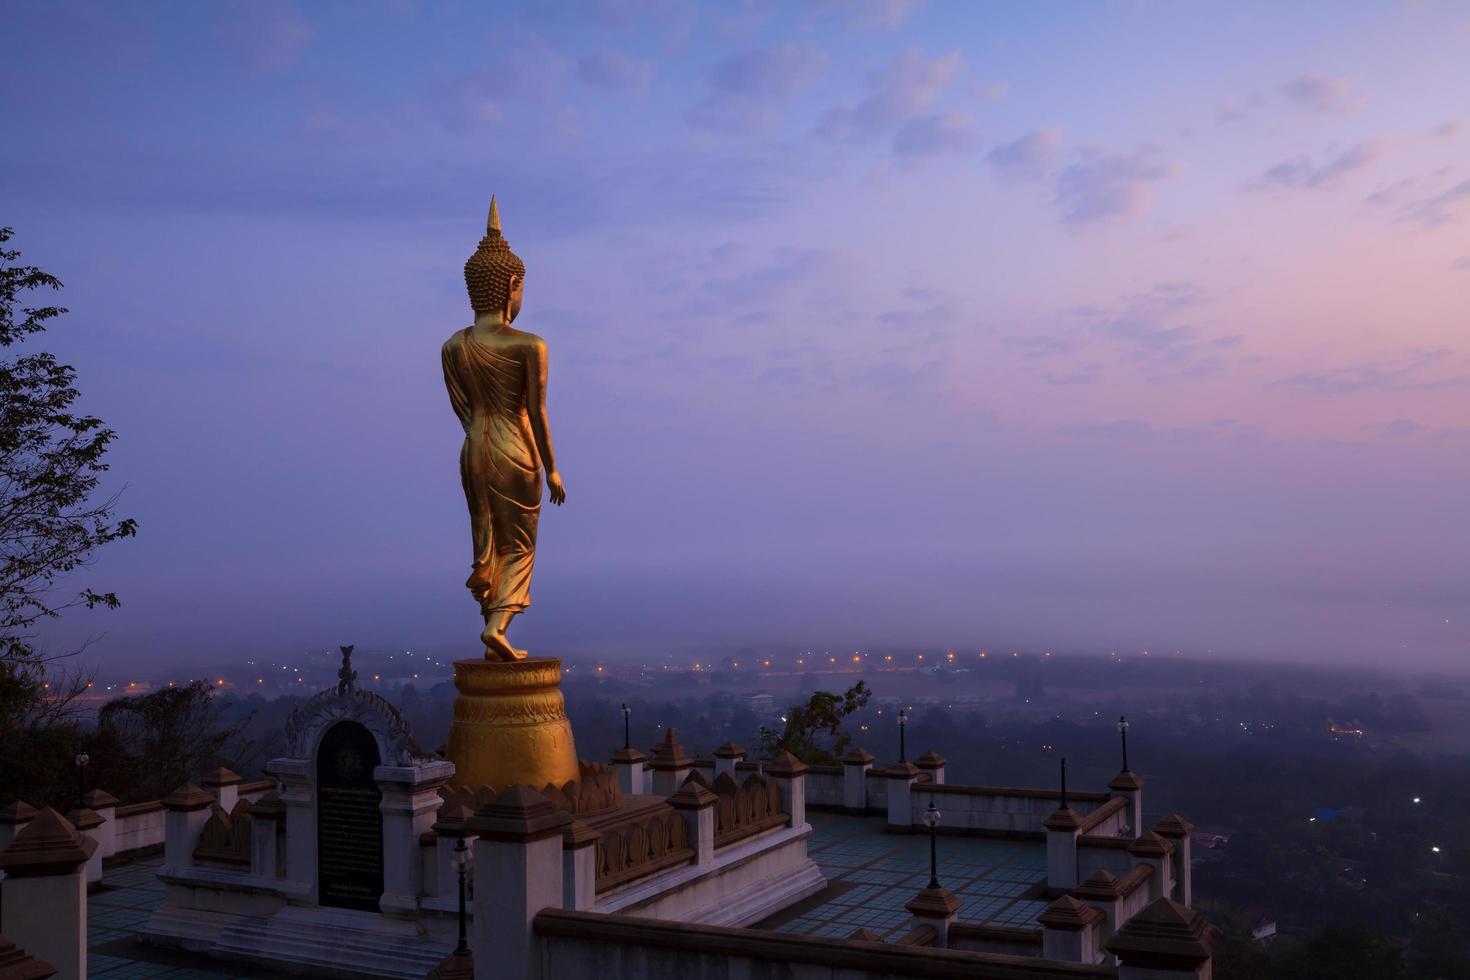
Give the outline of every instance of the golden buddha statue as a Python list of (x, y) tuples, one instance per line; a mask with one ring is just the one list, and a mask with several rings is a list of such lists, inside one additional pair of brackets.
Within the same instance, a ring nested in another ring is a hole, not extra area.
[(463, 269), (475, 320), (473, 325), (455, 333), (442, 347), (443, 370), (451, 404), (467, 435), (460, 453), (461, 481), (470, 513), (473, 547), (472, 571), (465, 584), (478, 601), (485, 623), (481, 636), (487, 660), (510, 661), (524, 659), (527, 651), (513, 648), (505, 634), (510, 621), (529, 605), (539, 517), (543, 468), (551, 502), (560, 506), (567, 495), (556, 467), (546, 414), (547, 350), (541, 337), (511, 327), (521, 308), (526, 267), (503, 239), (497, 205), (492, 196), (486, 234)]

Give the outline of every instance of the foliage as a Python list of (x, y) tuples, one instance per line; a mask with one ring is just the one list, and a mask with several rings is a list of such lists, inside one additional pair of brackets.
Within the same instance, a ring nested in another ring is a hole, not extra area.
[[(70, 710), (91, 679), (81, 669), (64, 669), (32, 648), (31, 627), (74, 606), (116, 608), (118, 596), (85, 588), (71, 596), (55, 596), (58, 579), (88, 563), (101, 545), (136, 533), (132, 519), (114, 520), (115, 496), (96, 503), (91, 498), (107, 465), (102, 459), (115, 434), (96, 418), (72, 411), (78, 396), (74, 369), (44, 351), (0, 357), (0, 800), (23, 799), (42, 801), (57, 798), (72, 771), (79, 730)], [(47, 322), (67, 312), (59, 306), (25, 304), (23, 297), (32, 292), (61, 289), (59, 280), (35, 267), (14, 264), (21, 252), (4, 247), (14, 232), (0, 227), (0, 347), (9, 348), (46, 329)]]
[(821, 691), (814, 692), (805, 704), (793, 706), (787, 710), (785, 730), (762, 744), (769, 751), (787, 751), (807, 764), (836, 764), (852, 742), (852, 734), (842, 730), (843, 719), (863, 709), (873, 694), (864, 681), (858, 681), (843, 694)]
[(99, 713), (96, 733), (89, 751), (94, 760), (93, 783), (133, 802), (160, 798), (217, 764), (247, 769), (242, 760), (242, 734), (249, 720), (225, 721), (221, 704), (215, 700), (213, 688), (205, 681), (196, 680), (184, 686), (164, 688), (141, 696), (118, 698), (106, 704)]
[[(96, 503), (91, 498), (107, 465), (102, 459), (116, 434), (95, 417), (72, 411), (79, 394), (74, 384), (76, 371), (47, 352), (33, 352), (0, 359), (0, 658), (9, 663), (35, 657), (26, 634), (36, 622), (74, 606), (117, 608), (117, 594), (84, 588), (73, 596), (55, 597), (56, 579), (88, 563), (103, 544), (135, 534), (137, 524), (131, 519), (114, 520), (115, 495)], [(60, 281), (35, 267), (14, 265), (21, 252), (0, 247), (0, 348), (8, 348), (46, 329), (47, 322), (66, 312), (61, 306), (20, 306), (22, 294), (37, 290), (60, 290)], [(0, 246), (11, 240), (12, 229), (0, 227)]]

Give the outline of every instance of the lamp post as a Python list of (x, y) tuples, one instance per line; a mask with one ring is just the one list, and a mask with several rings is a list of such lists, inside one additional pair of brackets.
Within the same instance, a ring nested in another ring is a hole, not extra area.
[(458, 942), (453, 955), (458, 956), (467, 956), (471, 953), (467, 943), (466, 884), (467, 871), (471, 858), (471, 854), (464, 837), (460, 835), (457, 839), (454, 854), (454, 863), (458, 877)]
[(897, 722), (900, 730), (900, 749), (899, 762), (902, 763), (906, 762), (906, 746), (905, 735), (907, 720), (907, 716), (904, 709), (900, 708), (897, 718)]
[(924, 814), (924, 822), (929, 831), (931, 847), (931, 878), (928, 888), (939, 888), (939, 882), (937, 876), (937, 829), (941, 821), (942, 814), (931, 799)]
[(1117, 727), (1121, 737), (1122, 748), (1123, 770), (1125, 772), (1129, 771), (1127, 751), (1127, 734), (1130, 726), (1125, 716), (1120, 715)]
[(1060, 761), (1060, 773), (1061, 777), (1060, 796), (1060, 809), (1067, 809), (1068, 805), (1067, 801), (1066, 782), (1066, 760), (1064, 756)]
[(624, 748), (628, 750), (631, 746), (630, 739), (630, 720), (631, 710), (627, 704), (623, 703), (621, 706), (621, 711), (624, 723), (625, 735), (625, 741)]
[(85, 767), (90, 761), (89, 755), (84, 751), (79, 751), (75, 757), (77, 769), (78, 787), (78, 799), (77, 806), (79, 810), (85, 807), (84, 798), (86, 794), (85, 783)]

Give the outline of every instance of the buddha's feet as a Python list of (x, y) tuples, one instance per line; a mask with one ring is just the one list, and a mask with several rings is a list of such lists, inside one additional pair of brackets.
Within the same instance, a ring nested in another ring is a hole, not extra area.
[(527, 650), (514, 648), (509, 642), (505, 634), (496, 630), (492, 627), (488, 627), (481, 633), (481, 639), (485, 646), (485, 656), (487, 660), (510, 661), (525, 659), (527, 655)]

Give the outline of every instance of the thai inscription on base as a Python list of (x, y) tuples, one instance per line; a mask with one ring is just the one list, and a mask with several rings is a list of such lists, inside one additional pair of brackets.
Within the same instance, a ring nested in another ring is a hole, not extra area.
[(320, 905), (377, 912), (383, 887), (381, 792), (373, 778), (373, 771), (380, 761), (375, 739), (366, 727), (356, 722), (342, 721), (333, 726), (322, 739), (317, 755), (317, 824), (318, 898)]

